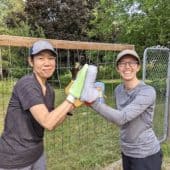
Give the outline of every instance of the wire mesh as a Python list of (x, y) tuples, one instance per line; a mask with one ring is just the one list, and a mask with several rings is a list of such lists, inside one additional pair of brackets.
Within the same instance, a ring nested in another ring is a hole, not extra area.
[[(61, 126), (57, 128), (54, 132), (46, 133), (46, 149), (48, 157), (48, 164), (50, 169), (93, 169), (101, 166), (106, 163), (105, 158), (108, 162), (108, 157), (110, 157), (110, 161), (117, 160), (120, 154), (114, 154), (115, 151), (119, 152), (119, 145), (118, 138), (119, 134), (118, 128), (114, 125), (108, 122), (95, 113), (90, 109), (84, 106), (79, 108), (74, 111), (74, 115), (65, 121)], [(74, 67), (74, 63), (78, 61), (83, 64), (86, 63), (93, 63), (97, 65), (99, 69), (99, 73), (97, 79), (99, 81), (104, 81), (106, 86), (106, 90), (107, 102), (113, 105), (112, 95), (113, 87), (112, 81), (107, 80), (113, 80), (113, 75), (116, 74), (113, 70), (114, 66), (114, 60), (115, 52), (95, 51), (82, 51), (78, 50), (72, 51), (68, 50), (64, 51), (62, 49), (62, 55), (59, 51), (59, 59), (58, 72), (61, 84), (60, 85), (61, 88), (56, 88), (56, 106), (63, 101), (65, 97), (64, 90), (65, 86), (68, 84), (72, 77), (70, 70)], [(63, 62), (63, 56), (67, 57), (66, 58), (67, 62)], [(49, 134), (53, 139), (49, 143)], [(105, 57), (108, 61), (102, 61)], [(109, 59), (109, 55), (110, 57), (110, 62)]]
[[(48, 170), (77, 170), (86, 169), (90, 170), (99, 169), (104, 166), (117, 160), (120, 158), (119, 137), (119, 128), (115, 125), (106, 121), (91, 109), (85, 106), (77, 108), (73, 113), (73, 116), (68, 117), (64, 123), (51, 132), (46, 131), (44, 143), (47, 157)], [(115, 105), (113, 98), (113, 91), (115, 86), (120, 82), (120, 78), (116, 71), (114, 62), (117, 52), (100, 50), (82, 50), (78, 49), (74, 50), (64, 49), (57, 49), (57, 65), (55, 74), (49, 81), (54, 88), (56, 97), (55, 106), (59, 104), (65, 99), (66, 95), (64, 89), (71, 79), (76, 62), (85, 63), (92, 63), (98, 65), (98, 74), (97, 81), (101, 81), (105, 83), (105, 87), (106, 103), (111, 106)], [(31, 70), (27, 63), (27, 57), (29, 54), (29, 48), (4, 46), (0, 48), (1, 59), (0, 66), (1, 73), (0, 88), (0, 131), (2, 131), (4, 123), (4, 119), (8, 103), (13, 86), (20, 77), (30, 72)], [(147, 54), (147, 59), (144, 61), (146, 66), (144, 69), (145, 80), (155, 86), (158, 94), (155, 123), (154, 125), (156, 132), (159, 136), (163, 135), (163, 131), (165, 122), (160, 116), (165, 116), (164, 109), (165, 104), (166, 82), (165, 84), (168, 68), (167, 63), (168, 61), (167, 54), (162, 53), (155, 55), (155, 53), (150, 51)]]
[(154, 121), (154, 129), (157, 135), (161, 142), (165, 140), (167, 136), (168, 122), (167, 117), (168, 119), (168, 107), (169, 99), (168, 95), (169, 87), (168, 81), (169, 77), (169, 60), (170, 58), (169, 53), (169, 49), (164, 47), (157, 46), (155, 47), (151, 47), (146, 49), (144, 53), (143, 70), (143, 77), (144, 81), (145, 81), (153, 86), (156, 90), (157, 96), (155, 112)]
[[(74, 115), (67, 118), (65, 122), (60, 126), (56, 128), (53, 132), (45, 132), (45, 138), (44, 142), (47, 158), (48, 170), (75, 169), (92, 169), (103, 166), (108, 163), (118, 159), (119, 157), (119, 129), (113, 124), (109, 123), (89, 108), (84, 106), (76, 109), (73, 113)], [(92, 63), (97, 65), (99, 69), (97, 80), (105, 82), (106, 90), (106, 102), (114, 106), (114, 101), (112, 100), (113, 82), (113, 77), (117, 76), (117, 74), (114, 70), (114, 58), (117, 52), (84, 50), (71, 50), (57, 49), (57, 67), (53, 77), (49, 80), (50, 84), (54, 87), (56, 98), (55, 104), (56, 106), (64, 100), (66, 96), (64, 89), (72, 78), (72, 69), (74, 69), (76, 62), (80, 62), (83, 66), (84, 63)], [(27, 57), (29, 54), (28, 48), (20, 47), (12, 47), (1, 47), (0, 52), (1, 50), (2, 66), (1, 64), (2, 71), (0, 83), (0, 110), (1, 108), (0, 117), (0, 130), (3, 131), (4, 119), (9, 99), (14, 85), (20, 77), (30, 72), (31, 70), (27, 63)]]

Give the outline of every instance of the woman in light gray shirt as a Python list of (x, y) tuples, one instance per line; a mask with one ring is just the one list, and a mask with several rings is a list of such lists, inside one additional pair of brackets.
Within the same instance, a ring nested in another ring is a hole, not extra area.
[(91, 105), (92, 108), (105, 118), (110, 121), (120, 126), (121, 130), (121, 144), (123, 167), (124, 170), (161, 170), (162, 158), (162, 154), (159, 142), (152, 128), (153, 119), (156, 96), (155, 89), (141, 81), (137, 78), (137, 74), (140, 69), (140, 59), (137, 53), (133, 50), (124, 50), (118, 54), (116, 61), (116, 68), (122, 79), (123, 83), (117, 86), (115, 90), (115, 94), (116, 102), (117, 109), (114, 109), (107, 105), (95, 102)]

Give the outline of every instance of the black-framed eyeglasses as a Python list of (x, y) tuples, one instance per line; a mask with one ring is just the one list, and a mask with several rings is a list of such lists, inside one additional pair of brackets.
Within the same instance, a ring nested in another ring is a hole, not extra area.
[(127, 62), (118, 62), (118, 66), (120, 67), (124, 67), (128, 65), (128, 66), (133, 67), (137, 65), (138, 63), (139, 65), (138, 61), (131, 61)]

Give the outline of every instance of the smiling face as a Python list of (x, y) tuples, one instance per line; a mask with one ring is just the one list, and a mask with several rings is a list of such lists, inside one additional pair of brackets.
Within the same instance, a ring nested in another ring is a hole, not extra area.
[(134, 57), (130, 55), (127, 55), (123, 57), (118, 61), (117, 68), (118, 73), (119, 73), (124, 81), (132, 81), (132, 82), (137, 80), (137, 74), (140, 69), (140, 66), (138, 62), (135, 57)]
[(52, 52), (48, 50), (44, 50), (46, 51), (43, 51), (37, 54), (31, 58), (30, 56), (29, 59), (29, 64), (33, 67), (33, 71), (35, 74), (38, 80), (42, 80), (40, 81), (44, 82), (53, 75), (54, 71), (55, 71), (56, 63), (56, 58)]

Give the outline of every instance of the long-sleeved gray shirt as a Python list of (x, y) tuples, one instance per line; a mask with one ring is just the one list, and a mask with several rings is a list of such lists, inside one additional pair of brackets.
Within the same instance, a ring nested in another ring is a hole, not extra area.
[(143, 158), (150, 155), (154, 154), (160, 150), (160, 144), (152, 128), (153, 117), (156, 97), (156, 93), (154, 88), (148, 85), (141, 81), (139, 85), (133, 89), (129, 91), (125, 90), (124, 85), (122, 84), (118, 85), (115, 90), (115, 94), (116, 102), (117, 109), (114, 109), (109, 106), (105, 104), (101, 104), (96, 102), (92, 104), (92, 108), (108, 120), (122, 127), (120, 131), (121, 141), (120, 140), (122, 152), (126, 155), (135, 158)]

